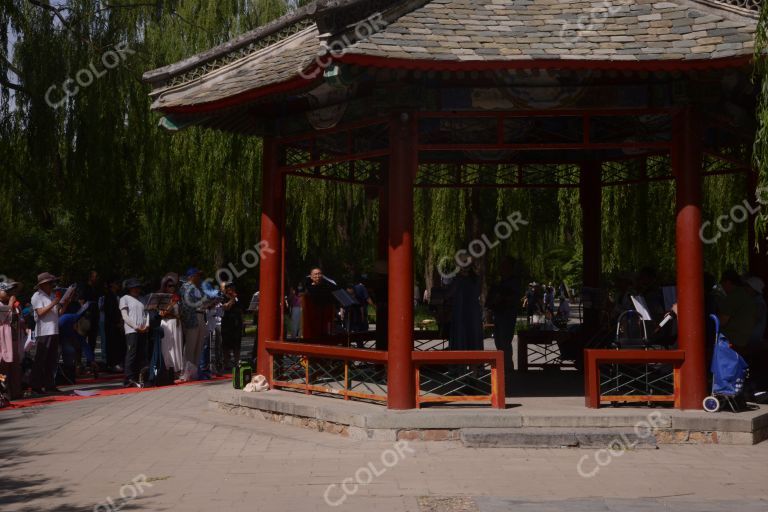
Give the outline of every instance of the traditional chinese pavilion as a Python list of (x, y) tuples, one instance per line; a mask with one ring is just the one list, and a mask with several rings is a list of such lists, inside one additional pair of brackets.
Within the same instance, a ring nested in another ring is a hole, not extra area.
[[(261, 236), (277, 253), (261, 262), (258, 349), (258, 370), (276, 386), (339, 394), (347, 398), (386, 400), (391, 409), (409, 409), (427, 401), (458, 399), (453, 393), (426, 393), (428, 367), (442, 364), (491, 365), (492, 403), (503, 408), (504, 388), (499, 353), (422, 350), (413, 326), (413, 187), (579, 188), (584, 231), (584, 285), (598, 287), (601, 268), (601, 187), (674, 179), (677, 199), (676, 236), (679, 343), (676, 359), (674, 404), (681, 409), (699, 408), (706, 393), (702, 242), (701, 183), (710, 174), (743, 173), (755, 187), (749, 156), (755, 130), (751, 66), (759, 0), (604, 0), (319, 0), (217, 47), (144, 75), (152, 87), (153, 109), (163, 114), (162, 125), (172, 131), (195, 125), (263, 138), (263, 187)], [(302, 343), (284, 342), (282, 319), (285, 183), (292, 175), (338, 181), (377, 190), (380, 204), (379, 252), (388, 261), (388, 351), (350, 348), (304, 339)], [(750, 259), (754, 272), (765, 274), (757, 249)]]

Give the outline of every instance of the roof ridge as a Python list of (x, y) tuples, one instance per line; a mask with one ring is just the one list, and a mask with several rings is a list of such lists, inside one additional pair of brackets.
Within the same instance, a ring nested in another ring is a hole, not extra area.
[[(242, 34), (222, 44), (191, 56), (182, 60), (144, 73), (142, 80), (157, 86), (159, 82), (163, 82), (188, 73), (204, 65), (223, 58), (229, 61), (239, 58), (250, 52), (248, 48), (265, 38), (290, 29), (300, 23), (299, 31), (312, 24), (317, 24), (319, 19), (326, 28), (331, 27), (333, 23), (325, 20), (332, 19), (335, 12), (347, 9), (373, 7), (379, 4), (388, 4), (388, 8), (412, 2), (412, 0), (331, 0), (316, 0), (300, 8), (290, 11), (284, 15), (268, 23), (248, 32)], [(239, 51), (240, 55), (228, 58), (232, 54)], [(292, 34), (298, 30), (291, 30)]]
[(144, 73), (142, 77), (143, 81), (154, 84), (174, 77), (192, 70), (200, 66), (242, 49), (264, 38), (284, 30), (313, 16), (319, 3), (315, 1), (303, 7), (293, 10), (278, 18), (253, 30), (249, 31), (215, 47), (196, 54), (182, 60)]

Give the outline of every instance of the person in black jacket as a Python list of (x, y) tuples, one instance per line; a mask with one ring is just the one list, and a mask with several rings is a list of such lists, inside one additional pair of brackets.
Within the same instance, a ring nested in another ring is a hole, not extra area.
[(105, 337), (103, 345), (103, 349), (106, 354), (106, 364), (109, 369), (119, 372), (124, 371), (120, 364), (124, 361), (126, 352), (126, 345), (123, 326), (123, 322), (119, 307), (119, 298), (118, 294), (121, 288), (120, 283), (116, 280), (112, 279), (107, 282), (107, 286), (103, 302), (104, 324), (104, 329)]
[(515, 332), (521, 294), (521, 284), (520, 279), (516, 272), (516, 261), (510, 257), (502, 261), (500, 269), (501, 277), (500, 281), (491, 287), (485, 305), (492, 310), (494, 317), (494, 339), (497, 350), (504, 351), (504, 367), (507, 374), (514, 369), (512, 358), (512, 343)]
[(240, 360), (243, 329), (243, 311), (242, 306), (239, 301), (235, 285), (230, 282), (224, 284), (224, 290), (225, 302), (221, 303), (224, 311), (221, 321), (221, 329), (223, 356), (223, 369), (228, 370)]
[(85, 316), (89, 321), (90, 327), (86, 337), (91, 350), (95, 353), (100, 319), (98, 303), (99, 305), (99, 300), (102, 295), (102, 291), (98, 284), (100, 279), (97, 271), (93, 270), (89, 273), (88, 280), (82, 288), (80, 298), (89, 303), (89, 308)]

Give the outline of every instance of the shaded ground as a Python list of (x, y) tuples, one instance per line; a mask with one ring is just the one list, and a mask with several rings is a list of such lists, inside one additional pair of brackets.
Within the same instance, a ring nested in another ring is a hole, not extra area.
[[(618, 511), (668, 510), (672, 512), (722, 510), (767, 511), (765, 476), (768, 472), (768, 443), (752, 446), (665, 446), (658, 450), (638, 450), (612, 456), (591, 479), (578, 475), (579, 460), (590, 471), (594, 466), (595, 450), (466, 449), (457, 443), (411, 443), (401, 456), (391, 459), (392, 442), (362, 441), (207, 410), (206, 391), (210, 386), (229, 386), (224, 382), (160, 389), (152, 392), (100, 398), (42, 407), (33, 415), (14, 410), (0, 415), (0, 452), (2, 471), (0, 482), (0, 510), (26, 510), (108, 510), (97, 505), (111, 502), (125, 510), (184, 511), (236, 510), (279, 511), (329, 510), (402, 511)], [(133, 481), (142, 475), (150, 485), (125, 502), (120, 495), (132, 496)], [(368, 468), (372, 468), (370, 485), (358, 485), (354, 480), (367, 481)], [(326, 492), (330, 502), (343, 500), (337, 508), (327, 505)], [(349, 494), (340, 486), (346, 480)]]

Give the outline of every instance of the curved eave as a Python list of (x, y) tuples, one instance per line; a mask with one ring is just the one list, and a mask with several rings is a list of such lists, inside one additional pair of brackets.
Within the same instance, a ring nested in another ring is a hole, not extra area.
[(167, 114), (193, 114), (208, 113), (245, 104), (271, 95), (297, 92), (314, 87), (321, 79), (323, 73), (315, 71), (306, 73), (307, 75), (311, 74), (314, 78), (308, 79), (299, 75), (289, 80), (272, 84), (256, 89), (251, 90), (216, 101), (204, 103), (166, 107), (152, 108), (155, 110)]
[[(556, 69), (650, 71), (688, 71), (747, 67), (752, 63), (753, 55), (743, 55), (724, 58), (710, 59), (666, 60), (648, 60), (644, 61), (628, 60), (555, 59), (539, 60), (526, 59), (493, 61), (455, 61), (416, 59), (401, 59), (352, 54), (347, 54), (333, 60), (343, 63), (365, 67), (395, 69), (438, 71), (464, 71)], [(315, 65), (300, 75), (296, 75), (289, 80), (272, 84), (212, 102), (170, 107), (154, 108), (164, 114), (195, 114), (208, 113), (245, 104), (271, 95), (297, 92), (314, 87), (322, 80), (322, 68)]]

